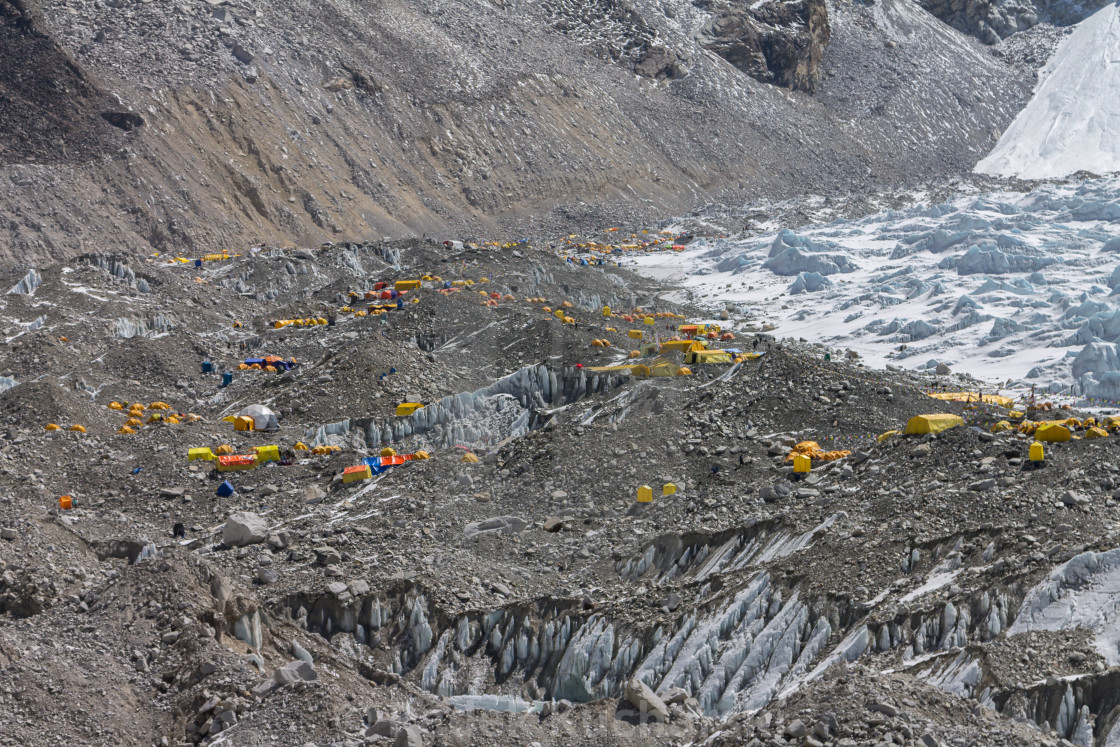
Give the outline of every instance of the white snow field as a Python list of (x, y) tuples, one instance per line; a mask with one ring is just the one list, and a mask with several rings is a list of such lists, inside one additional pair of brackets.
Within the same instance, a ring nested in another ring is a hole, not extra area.
[(1032, 99), (1006, 130), (991, 153), (976, 165), (976, 172), (1001, 176), (1043, 179), (1064, 177), (1079, 171), (1104, 174), (1120, 171), (1120, 2), (1106, 6), (1082, 22), (1062, 44), (1040, 74), (1040, 82)]
[(646, 275), (674, 281), (716, 315), (729, 303), (754, 313), (759, 321), (775, 324), (772, 335), (807, 339), (837, 349), (853, 349), (873, 364), (929, 369), (944, 361), (956, 372), (995, 382), (1015, 381), (1016, 388), (1034, 385), (1056, 391), (1075, 383), (1078, 394), (1120, 401), (1120, 229), (1120, 177), (1071, 184), (1046, 184), (1029, 193), (1004, 192), (959, 198), (949, 203), (922, 206), (761, 235), (692, 241), (682, 253), (664, 252), (635, 256), (635, 268)]

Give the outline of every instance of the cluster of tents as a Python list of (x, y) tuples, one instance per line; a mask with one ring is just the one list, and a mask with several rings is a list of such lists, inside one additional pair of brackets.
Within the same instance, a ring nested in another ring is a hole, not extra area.
[(311, 317), (313, 318), (293, 319), (288, 319), (276, 320), (273, 324), (273, 328), (279, 329), (291, 326), (299, 328), (318, 326), (328, 326), (329, 320), (323, 317)]
[(1097, 438), (1106, 438), (1120, 429), (1120, 416), (1111, 416), (1098, 421), (1092, 417), (1081, 420), (1072, 417), (1058, 420), (1042, 421), (1024, 420), (1014, 427), (1008, 420), (999, 421), (991, 427), (992, 432), (997, 432), (1014, 429), (1023, 434), (1032, 435), (1036, 441), (1055, 442), (1064, 442), (1080, 438), (1092, 439)]
[(830, 462), (850, 455), (852, 451), (846, 450), (836, 450), (826, 451), (822, 450), (818, 443), (814, 441), (802, 441), (793, 446), (790, 452), (787, 456), (786, 461), (793, 462), (797, 456), (807, 457), (812, 461)]
[(256, 404), (247, 406), (235, 415), (223, 417), (222, 421), (233, 423), (236, 431), (273, 431), (279, 429), (278, 416), (272, 409), (263, 405)]
[[(989, 430), (994, 433), (1014, 430), (1025, 435), (1033, 436), (1036, 442), (1063, 442), (1083, 438), (1087, 439), (1106, 438), (1120, 430), (1120, 416), (1110, 416), (1099, 421), (1092, 417), (1081, 420), (1071, 417), (1057, 420), (1035, 421), (1024, 419), (1016, 425), (1006, 419), (996, 422)], [(910, 418), (904, 431), (890, 430), (877, 437), (879, 442), (902, 433), (909, 435), (936, 434), (964, 424), (963, 418), (954, 414), (941, 413), (920, 415)], [(1011, 411), (1009, 417), (1022, 417), (1023, 413)]]
[(204, 262), (225, 261), (242, 255), (236, 254), (230, 254), (227, 250), (219, 253), (209, 253), (196, 258), (190, 258), (178, 256), (170, 259), (168, 264), (173, 264), (177, 263), (184, 264), (193, 264), (198, 267)]
[(632, 377), (639, 378), (685, 376), (692, 374), (692, 370), (666, 359), (658, 359), (647, 364), (641, 363), (599, 367), (589, 367), (588, 370), (599, 373), (607, 373), (628, 372)]
[(364, 458), (361, 464), (344, 468), (343, 473), (343, 483), (350, 483), (370, 479), (373, 475), (382, 473), (391, 467), (403, 465), (407, 462), (415, 460), (425, 460), (430, 458), (430, 454), (422, 449), (410, 454), (398, 454), (390, 447), (384, 447), (378, 456)]
[(277, 445), (254, 446), (249, 454), (234, 454), (231, 446), (224, 444), (213, 450), (208, 447), (192, 448), (188, 449), (188, 461), (201, 460), (215, 462), (215, 468), (220, 472), (242, 471), (252, 469), (266, 462), (281, 462), (281, 456)]
[(290, 370), (298, 364), (295, 358), (290, 358), (286, 360), (279, 356), (263, 356), (265, 357), (248, 358), (238, 365), (239, 370), (262, 370), (270, 372), (284, 372)]
[(188, 423), (201, 421), (202, 417), (193, 413), (173, 413), (170, 405), (161, 401), (156, 401), (147, 405), (137, 402), (131, 403), (114, 401), (107, 404), (107, 409), (123, 412), (127, 412), (128, 418), (117, 432), (121, 435), (135, 435), (136, 429), (146, 425), (162, 424), (167, 425), (177, 425), (184, 422)]
[[(620, 255), (628, 253), (666, 251), (682, 252), (691, 237), (686, 233), (678, 233), (664, 228), (655, 234), (647, 230), (631, 233), (621, 240), (583, 240), (575, 234), (568, 235), (562, 241), (561, 257), (569, 261), (577, 262), (585, 265), (594, 262), (595, 258), (582, 258), (579, 254)], [(617, 227), (611, 227), (602, 232), (607, 235), (604, 239), (615, 239), (622, 229)], [(597, 259), (599, 264), (603, 263), (603, 259)]]

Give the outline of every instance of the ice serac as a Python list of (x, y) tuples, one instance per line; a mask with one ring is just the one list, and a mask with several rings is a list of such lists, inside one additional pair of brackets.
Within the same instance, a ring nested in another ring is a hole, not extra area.
[(1072, 34), (1064, 41), (1040, 75), (1041, 82), (1032, 99), (1006, 130), (991, 153), (977, 164), (976, 172), (1035, 179), (1060, 178), (1082, 170), (1099, 174), (1120, 171), (1120, 97), (1116, 93), (1120, 88), (1120, 4), (1111, 3), (1080, 23)]
[(1103, 552), (1084, 552), (1074, 557), (1051, 572), (1048, 577), (1032, 589), (1027, 595), (1014, 622), (1008, 631), (1009, 636), (1034, 630), (1058, 631), (1072, 629), (1086, 629), (1095, 633), (1097, 649), (1110, 665), (1120, 664), (1120, 548)]
[(1095, 342), (1085, 345), (1073, 359), (1072, 370), (1074, 377), (1086, 395), (1092, 397), (1112, 400), (1120, 399), (1120, 354), (1115, 344)]
[[(447, 396), (418, 410), (408, 417), (388, 420), (365, 420), (363, 433), (367, 446), (374, 447), (415, 437), (424, 445), (443, 447), (489, 443), (523, 435), (534, 427), (533, 412), (546, 406), (568, 404), (591, 394), (607, 391), (620, 385), (625, 379), (624, 375), (589, 372), (582, 368), (563, 369), (558, 373), (543, 366), (526, 366), (482, 389)], [(350, 420), (322, 426), (305, 434), (316, 445), (327, 443), (331, 436), (346, 436), (351, 430)]]
[(8, 291), (8, 294), (21, 295), (33, 295), (35, 291), (42, 283), (42, 279), (38, 271), (32, 268), (26, 274), (19, 282)]
[(832, 283), (818, 272), (801, 272), (790, 286), (789, 291), (790, 295), (795, 295), (808, 292), (815, 292), (832, 287)]
[(155, 337), (170, 332), (174, 327), (174, 322), (167, 316), (159, 313), (150, 319), (134, 319), (123, 317), (118, 318), (112, 325), (112, 335), (117, 338), (128, 339), (136, 337)]
[(808, 272), (826, 276), (843, 272), (853, 272), (856, 268), (847, 257), (841, 254), (815, 254), (807, 253), (796, 247), (791, 247), (778, 254), (771, 256), (762, 266), (778, 275), (796, 275)]

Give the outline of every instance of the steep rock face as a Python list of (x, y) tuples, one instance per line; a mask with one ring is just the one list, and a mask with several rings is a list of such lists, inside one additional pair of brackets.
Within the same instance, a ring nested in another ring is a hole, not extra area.
[(701, 33), (699, 41), (704, 48), (716, 53), (740, 70), (762, 82), (810, 93), (816, 90), (821, 78), (821, 59), (832, 34), (824, 0), (803, 0), (795, 3), (769, 2), (759, 5), (720, 3), (710, 8), (714, 14)]

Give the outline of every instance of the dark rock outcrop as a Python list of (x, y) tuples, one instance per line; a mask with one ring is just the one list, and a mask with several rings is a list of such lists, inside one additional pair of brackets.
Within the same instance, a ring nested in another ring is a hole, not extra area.
[(1090, 0), (1084, 3), (1048, 3), (1043, 0), (1032, 2), (1014, 3), (997, 0), (919, 0), (921, 5), (933, 15), (958, 30), (975, 37), (986, 44), (993, 45), (1014, 34), (1031, 28), (1041, 22), (1049, 23), (1059, 27), (1074, 25), (1106, 5), (1106, 0)]
[(711, 9), (715, 14), (701, 33), (700, 43), (705, 48), (716, 53), (738, 69), (760, 81), (808, 93), (814, 92), (821, 78), (821, 59), (831, 33), (825, 0), (802, 0), (796, 3), (768, 2), (754, 8), (745, 4), (714, 5)]

